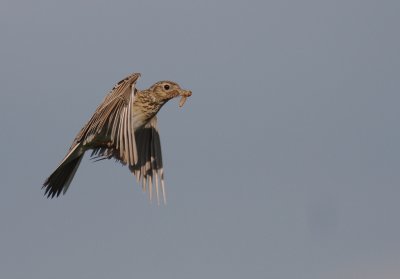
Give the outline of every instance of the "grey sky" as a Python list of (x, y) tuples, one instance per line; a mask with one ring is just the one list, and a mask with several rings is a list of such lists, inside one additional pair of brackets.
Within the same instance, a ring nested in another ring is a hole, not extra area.
[[(0, 123), (2, 128), (0, 171), (1, 176), (0, 199), (0, 276), (7, 278), (175, 278), (400, 278), (399, 166), (400, 38), (400, 2), (396, 1), (22, 1), (1, 0), (0, 5), (0, 82), (1, 86)], [(115, 82), (134, 71), (143, 73), (137, 87), (144, 88), (159, 80), (171, 79), (194, 93), (181, 110), (175, 100), (166, 105), (160, 113), (159, 121), (166, 174), (168, 206), (162, 207), (150, 204), (127, 169), (111, 161), (91, 163), (86, 155), (66, 196), (53, 200), (45, 199), (40, 188), (44, 180), (59, 163), (76, 134)]]

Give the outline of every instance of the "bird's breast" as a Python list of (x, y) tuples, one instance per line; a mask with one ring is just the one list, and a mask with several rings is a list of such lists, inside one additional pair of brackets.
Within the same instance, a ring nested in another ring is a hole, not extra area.
[(136, 130), (142, 127), (148, 123), (157, 113), (161, 107), (159, 104), (155, 104), (147, 100), (146, 102), (139, 102), (139, 99), (138, 101), (134, 103), (133, 108), (132, 119), (131, 119), (134, 130)]

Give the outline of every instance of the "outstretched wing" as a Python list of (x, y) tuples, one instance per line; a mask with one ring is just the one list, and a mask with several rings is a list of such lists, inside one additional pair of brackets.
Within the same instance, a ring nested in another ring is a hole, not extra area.
[(144, 127), (135, 132), (136, 142), (138, 149), (138, 161), (134, 166), (130, 166), (130, 170), (134, 173), (138, 181), (142, 183), (142, 188), (145, 192), (148, 186), (149, 197), (152, 199), (153, 187), (153, 183), (155, 187), (157, 199), (159, 203), (159, 183), (161, 183), (161, 189), (164, 202), (166, 204), (166, 199), (164, 181), (161, 146), (159, 134), (157, 126), (157, 119), (155, 115)]
[(100, 157), (108, 157), (113, 156), (125, 164), (132, 166), (137, 162), (138, 158), (132, 120), (133, 113), (132, 108), (136, 93), (135, 85), (140, 75), (139, 73), (133, 73), (116, 84), (103, 101), (87, 124), (83, 128), (77, 136), (71, 148), (79, 143), (94, 148), (93, 154), (97, 154)]

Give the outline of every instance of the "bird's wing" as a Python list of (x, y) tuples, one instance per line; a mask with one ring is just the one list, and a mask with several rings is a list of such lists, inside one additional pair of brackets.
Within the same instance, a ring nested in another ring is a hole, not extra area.
[(152, 198), (153, 192), (153, 183), (155, 186), (157, 201), (159, 202), (160, 193), (159, 192), (159, 182), (161, 185), (161, 193), (163, 197), (164, 203), (166, 203), (163, 168), (161, 146), (157, 123), (157, 117), (155, 116), (143, 127), (135, 132), (136, 142), (138, 149), (138, 161), (134, 166), (130, 166), (130, 170), (134, 173), (138, 181), (142, 183), (142, 187), (145, 192), (148, 189), (150, 199)]
[(83, 128), (77, 136), (71, 148), (78, 143), (82, 142), (85, 144), (93, 144), (94, 152), (100, 157), (111, 155), (105, 150), (112, 148), (113, 152), (112, 156), (116, 157), (123, 163), (132, 166), (137, 162), (138, 158), (132, 120), (133, 113), (132, 108), (136, 93), (135, 85), (140, 75), (139, 73), (133, 73), (116, 84), (103, 101), (87, 124)]

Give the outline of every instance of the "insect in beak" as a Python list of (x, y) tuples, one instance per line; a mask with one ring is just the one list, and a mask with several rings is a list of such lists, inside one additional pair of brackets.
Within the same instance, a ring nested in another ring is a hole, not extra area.
[(191, 96), (192, 94), (193, 93), (189, 90), (181, 90), (179, 94), (181, 97), (179, 104), (179, 107), (183, 107), (183, 106), (185, 103), (187, 98)]

